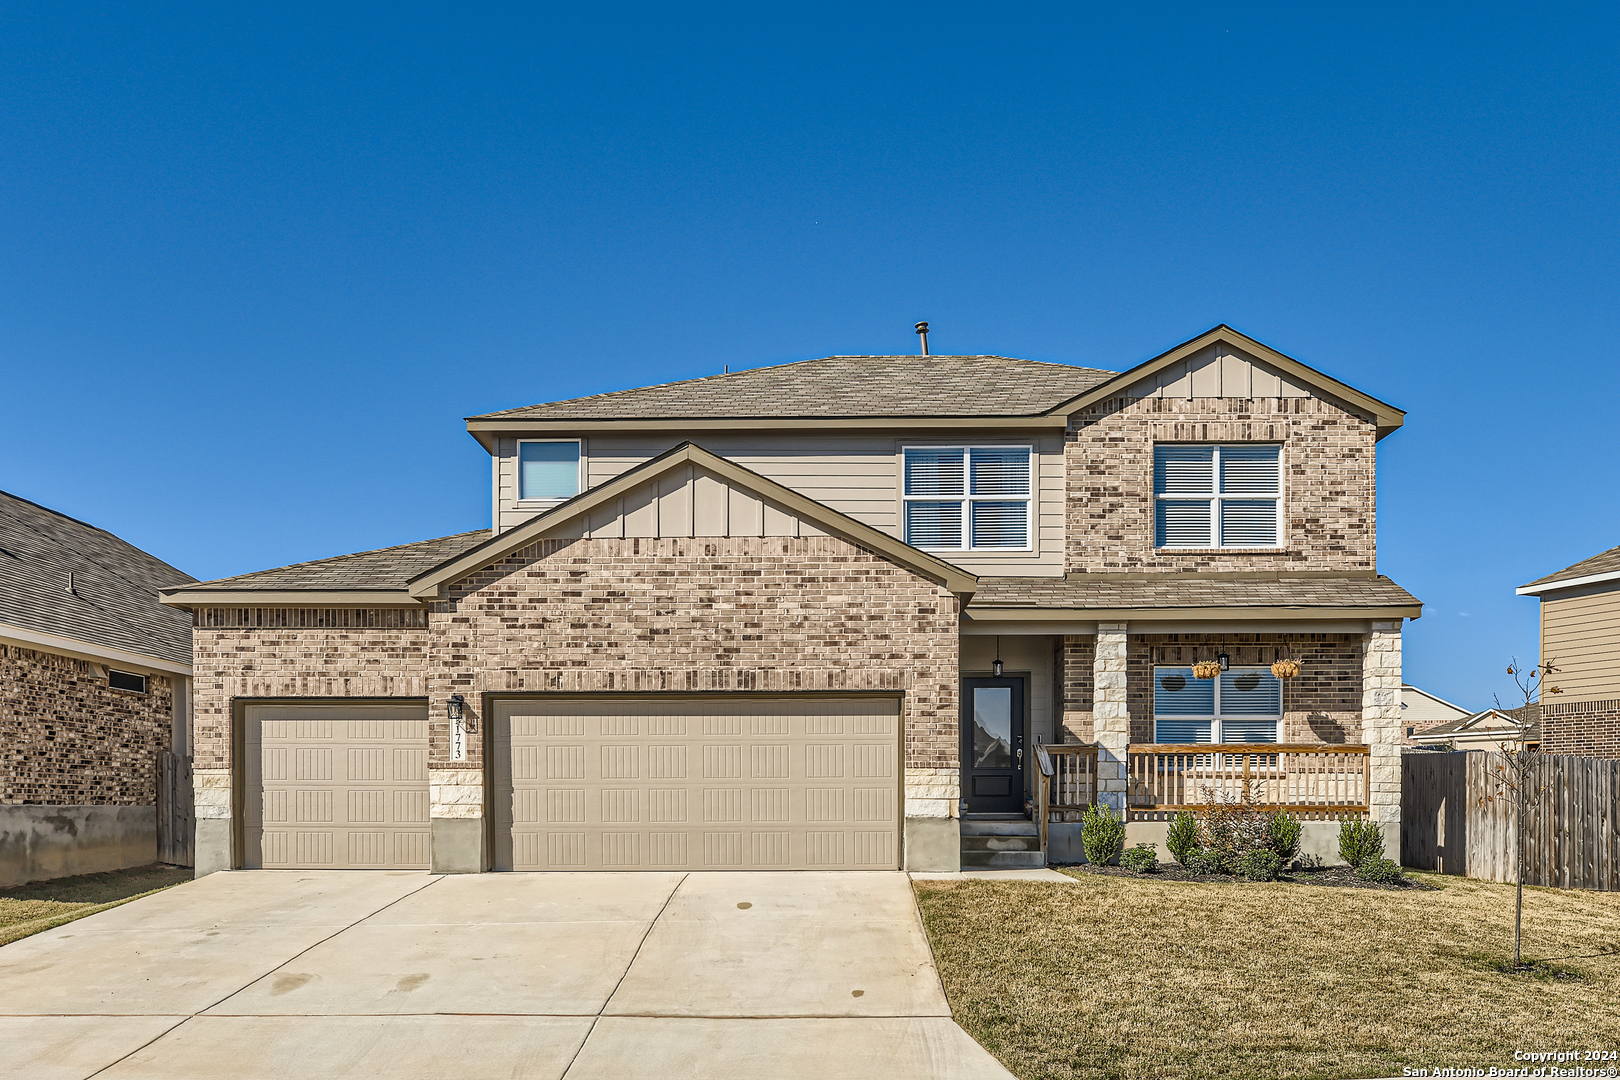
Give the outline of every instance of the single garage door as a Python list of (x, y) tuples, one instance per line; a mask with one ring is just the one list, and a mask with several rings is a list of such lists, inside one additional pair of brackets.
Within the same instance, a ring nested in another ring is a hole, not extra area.
[(245, 716), (244, 867), (272, 869), (427, 869), (430, 863), (427, 706), (421, 705), (285, 706), (249, 706)]
[(496, 708), (494, 789), (495, 865), (499, 870), (691, 870), (896, 869), (899, 863), (899, 702), (896, 698), (755, 696), (658, 698), (627, 696), (608, 698), (554, 698), (503, 702)]

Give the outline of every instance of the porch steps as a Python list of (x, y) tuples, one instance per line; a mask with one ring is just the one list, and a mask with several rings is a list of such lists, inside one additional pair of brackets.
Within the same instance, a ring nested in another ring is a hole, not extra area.
[(962, 868), (1028, 869), (1044, 867), (1046, 863), (1045, 853), (1041, 851), (1037, 826), (1032, 822), (1024, 819), (1004, 820), (985, 820), (965, 819), (960, 822)]

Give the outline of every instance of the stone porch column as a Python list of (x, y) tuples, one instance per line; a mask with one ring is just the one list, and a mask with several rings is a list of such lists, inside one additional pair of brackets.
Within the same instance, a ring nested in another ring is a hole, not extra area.
[(1096, 636), (1093, 678), (1093, 710), (1094, 738), (1098, 745), (1098, 800), (1101, 805), (1109, 806), (1123, 817), (1126, 803), (1126, 765), (1130, 731), (1127, 696), (1127, 673), (1128, 639), (1126, 623), (1098, 623)]
[(1369, 805), (1370, 819), (1380, 824), (1384, 833), (1386, 856), (1398, 859), (1400, 843), (1401, 796), (1401, 764), (1400, 723), (1402, 670), (1401, 621), (1375, 621), (1364, 640), (1362, 653), (1363, 675), (1362, 737), (1371, 754)]

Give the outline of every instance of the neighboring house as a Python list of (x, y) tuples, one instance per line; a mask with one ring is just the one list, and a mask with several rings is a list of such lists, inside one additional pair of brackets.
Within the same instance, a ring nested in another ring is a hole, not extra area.
[[(195, 619), (197, 873), (228, 867), (431, 867), (436, 870), (914, 868), (1043, 861), (1029, 804), (1050, 759), (1055, 807), (1096, 800), (1128, 813), (1137, 837), (1162, 836), (1167, 813), (1248, 776), (1326, 835), (1338, 817), (1369, 817), (1398, 835), (1402, 624), (1421, 604), (1376, 570), (1375, 443), (1402, 424), (1402, 412), (1223, 326), (1123, 373), (991, 356), (837, 356), (471, 417), (466, 428), (492, 456), (492, 529), (172, 589), (164, 597)], [(1260, 752), (1174, 750), (1220, 743), (1271, 746)], [(1195, 679), (1192, 664), (1220, 659), (1219, 678)], [(1280, 680), (1269, 665), (1297, 660), (1299, 677)], [(1054, 813), (1052, 852), (1073, 842)]]
[(1468, 751), (1512, 751), (1523, 747), (1535, 749), (1540, 743), (1539, 704), (1533, 703), (1514, 709), (1490, 709), (1430, 728), (1411, 736), (1414, 743), (1425, 749)]
[(187, 725), (187, 684), (191, 669), (191, 623), (185, 613), (158, 603), (158, 591), (195, 580), (108, 532), (0, 491), (0, 884), (149, 864), (157, 857), (157, 753), (174, 748), (183, 754)]
[(1620, 758), (1620, 547), (1616, 547), (1516, 589), (1517, 594), (1537, 597), (1540, 604), (1540, 658), (1555, 667), (1541, 694), (1542, 751), (1552, 754)]
[(1401, 687), (1401, 723), (1406, 745), (1417, 745), (1416, 736), (1440, 725), (1451, 724), (1469, 717), (1469, 710), (1453, 704), (1413, 685), (1406, 684)]

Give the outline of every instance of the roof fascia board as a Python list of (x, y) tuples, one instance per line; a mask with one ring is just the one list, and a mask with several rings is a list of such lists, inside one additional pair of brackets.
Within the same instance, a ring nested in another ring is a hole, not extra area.
[(423, 602), (405, 590), (340, 590), (194, 589), (183, 588), (160, 592), (160, 603), (176, 607), (417, 607)]
[(486, 434), (522, 433), (622, 434), (628, 431), (670, 432), (761, 430), (847, 430), (853, 428), (880, 428), (885, 430), (966, 429), (981, 428), (1038, 430), (1063, 426), (1067, 418), (1047, 413), (1030, 415), (944, 416), (940, 417), (912, 416), (785, 417), (641, 418), (611, 419), (600, 418), (558, 419), (511, 418), (493, 419), (474, 418), (465, 421), (468, 431), (476, 438)]
[(1421, 616), (1421, 605), (1377, 608), (1331, 607), (1294, 608), (1290, 607), (1210, 607), (1089, 609), (1085, 608), (1043, 608), (1021, 607), (989, 608), (972, 607), (963, 612), (964, 621), (1001, 621), (1008, 620), (1161, 622), (1165, 621), (1228, 622), (1247, 622), (1263, 620), (1294, 621), (1350, 618), (1359, 620), (1416, 619)]
[(1546, 582), (1528, 584), (1515, 589), (1516, 595), (1540, 595), (1548, 592), (1613, 581), (1620, 581), (1620, 570)]
[(771, 500), (831, 533), (875, 551), (942, 584), (955, 594), (969, 596), (977, 589), (976, 576), (834, 510), (821, 503), (687, 441), (629, 471), (558, 506), (411, 580), (408, 593), (419, 599), (440, 599), (447, 584), (546, 536), (576, 518), (610, 502), (668, 470), (692, 463)]
[(6, 642), (100, 663), (111, 663), (187, 676), (192, 676), (192, 666), (134, 651), (55, 634), (28, 629), (0, 623), (0, 641)]
[(1067, 416), (1118, 393), (1128, 386), (1217, 342), (1230, 344), (1304, 381), (1372, 414), (1375, 418), (1379, 439), (1403, 425), (1405, 412), (1389, 404), (1353, 388), (1297, 360), (1222, 324), (1166, 352), (1122, 373), (1075, 397), (1054, 407), (1050, 412)]
[(1409, 690), (1426, 697), (1436, 702), (1471, 716), (1471, 711), (1439, 697), (1434, 694), (1412, 684), (1402, 684), (1402, 690)]

